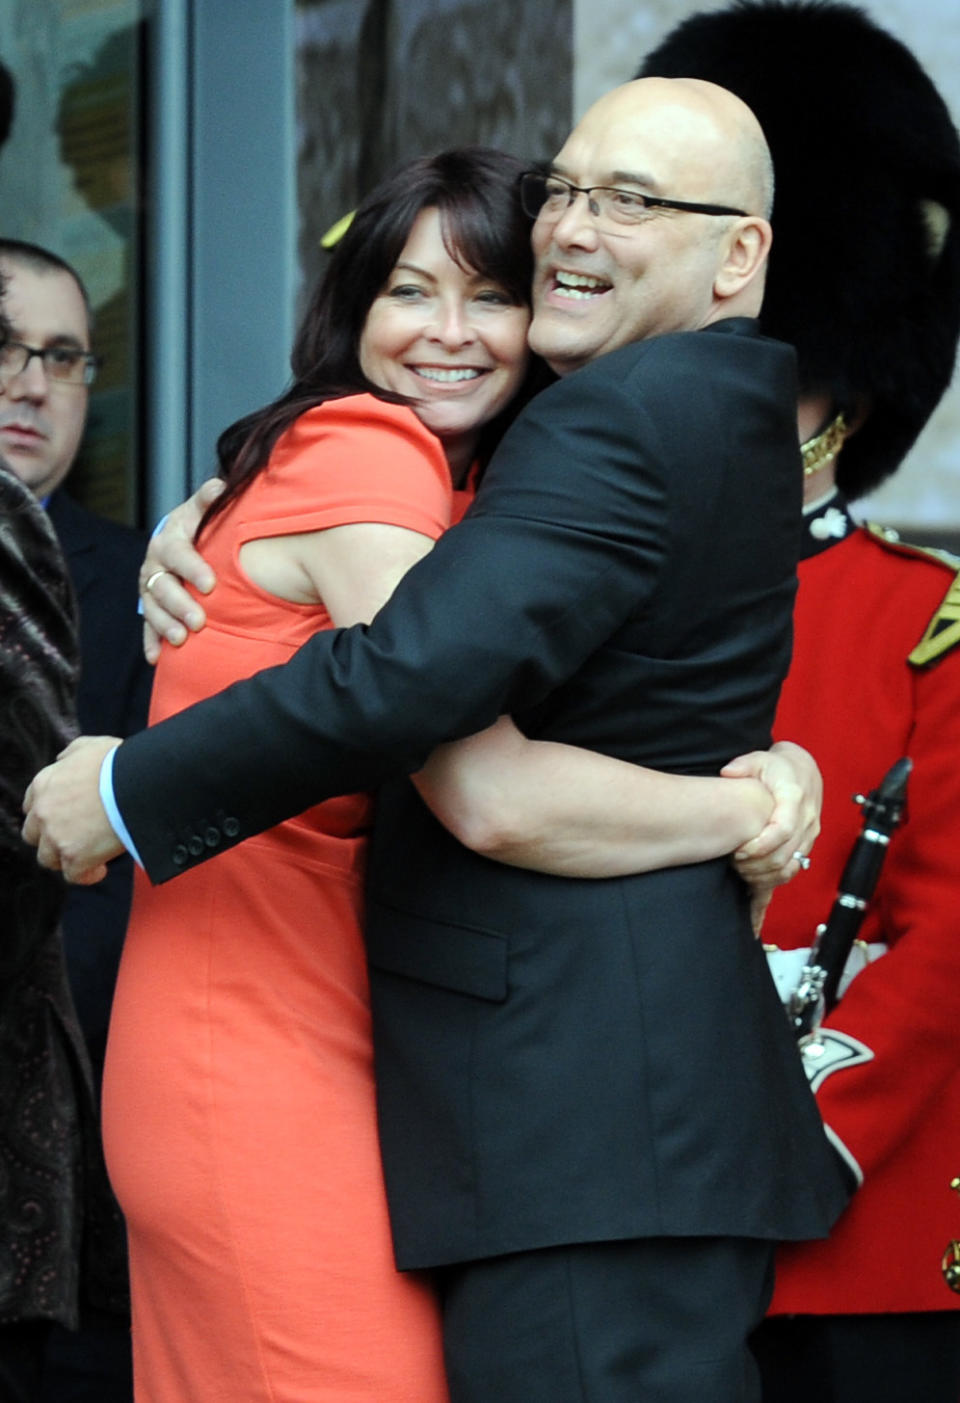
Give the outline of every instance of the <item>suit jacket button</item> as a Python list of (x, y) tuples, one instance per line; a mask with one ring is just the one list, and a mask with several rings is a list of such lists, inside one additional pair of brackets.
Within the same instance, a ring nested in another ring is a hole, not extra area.
[(171, 860), (174, 865), (178, 866), (182, 866), (186, 863), (188, 855), (186, 847), (182, 844), (176, 845), (171, 854)]
[(227, 837), (234, 838), (240, 833), (240, 825), (238, 820), (233, 817), (228, 817), (223, 820), (222, 826), (223, 832)]
[(197, 857), (201, 856), (204, 850), (204, 843), (202, 838), (198, 835), (194, 835), (188, 840), (187, 847), (189, 852), (193, 857)]
[(220, 830), (210, 825), (205, 831), (204, 838), (207, 847), (214, 848), (221, 842), (221, 835)]

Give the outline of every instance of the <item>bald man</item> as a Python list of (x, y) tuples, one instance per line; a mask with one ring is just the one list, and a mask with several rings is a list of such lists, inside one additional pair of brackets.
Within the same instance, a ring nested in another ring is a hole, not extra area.
[[(478, 731), (509, 711), (529, 735), (567, 741), (666, 770), (715, 774), (729, 756), (765, 745), (788, 658), (800, 500), (794, 355), (756, 332), (770, 232), (771, 167), (757, 124), (739, 99), (705, 82), (642, 80), (613, 91), (588, 112), (548, 169), (523, 179), (536, 257), (531, 343), (562, 377), (517, 418), (488, 469), (473, 509), (404, 580), (371, 627), (318, 635), (292, 660), (171, 719), (112, 751), (112, 799), (153, 880), (162, 881), (331, 794), (382, 786), (371, 856), (367, 924), (383, 1152), (398, 1266), (435, 1270), (443, 1301), (448, 1371), (453, 1402), (745, 1403), (758, 1395), (745, 1339), (769, 1300), (773, 1243), (825, 1234), (847, 1197), (839, 1163), (829, 1147), (749, 920), (747, 891), (725, 860), (598, 882), (554, 878), (492, 862), (463, 848), (433, 819), (405, 778), (438, 742)], [(106, 741), (84, 741), (34, 782), (25, 832), (47, 861), (78, 877), (116, 850), (96, 789)]]

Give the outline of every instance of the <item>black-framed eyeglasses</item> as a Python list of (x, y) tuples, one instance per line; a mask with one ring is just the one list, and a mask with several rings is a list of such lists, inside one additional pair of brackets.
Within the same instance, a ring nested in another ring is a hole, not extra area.
[(531, 171), (520, 176), (520, 193), (522, 208), (531, 218), (557, 221), (581, 193), (587, 197), (589, 211), (599, 227), (610, 226), (617, 230), (644, 222), (649, 213), (661, 208), (717, 216), (746, 216), (744, 210), (717, 204), (684, 201), (647, 195), (636, 191), (604, 186), (580, 187), (557, 175)]
[(96, 355), (72, 346), (58, 345), (41, 348), (33, 347), (15, 340), (0, 341), (0, 383), (25, 372), (32, 357), (38, 357), (49, 380), (59, 383), (89, 386), (94, 382), (100, 362)]

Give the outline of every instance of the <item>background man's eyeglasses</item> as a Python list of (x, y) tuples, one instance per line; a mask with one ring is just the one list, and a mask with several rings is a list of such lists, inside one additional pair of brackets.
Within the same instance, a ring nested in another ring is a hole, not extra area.
[(579, 187), (559, 176), (530, 172), (520, 177), (521, 206), (530, 217), (553, 221), (558, 220), (581, 192), (587, 197), (589, 210), (600, 228), (606, 225), (618, 227), (640, 224), (656, 209), (669, 209), (710, 215), (739, 217), (746, 215), (746, 211), (722, 205), (683, 201), (646, 195), (635, 191), (603, 186)]
[(90, 386), (94, 381), (100, 361), (93, 353), (67, 346), (55, 346), (38, 348), (13, 340), (7, 340), (0, 343), (0, 384), (24, 372), (33, 357), (39, 357), (48, 380), (61, 383)]

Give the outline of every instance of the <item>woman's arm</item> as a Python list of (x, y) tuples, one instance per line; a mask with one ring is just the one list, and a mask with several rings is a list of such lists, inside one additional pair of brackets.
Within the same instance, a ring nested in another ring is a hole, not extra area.
[(528, 740), (507, 717), (483, 733), (439, 748), (414, 780), (422, 796), (442, 823), (465, 845), (497, 861), (567, 876), (607, 877), (710, 859), (743, 849), (750, 854), (740, 867), (750, 884), (773, 886), (796, 872), (793, 850), (807, 851), (819, 816), (819, 775), (808, 755), (795, 746), (740, 758), (736, 775), (722, 778), (669, 775), (564, 744)]

